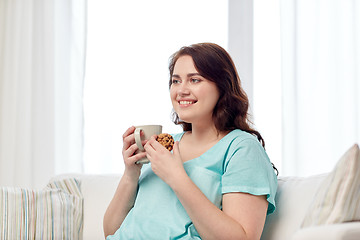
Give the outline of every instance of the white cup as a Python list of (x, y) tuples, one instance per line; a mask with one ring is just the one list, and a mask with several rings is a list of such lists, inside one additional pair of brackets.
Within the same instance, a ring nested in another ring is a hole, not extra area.
[[(143, 148), (142, 141), (147, 140), (149, 140), (151, 136), (156, 135), (158, 135), (162, 133), (162, 126), (160, 125), (144, 125), (142, 126), (136, 126), (136, 128), (134, 132), (135, 140), (140, 152), (144, 152), (146, 150)], [(149, 160), (145, 157), (135, 162), (138, 164), (143, 163), (141, 164), (149, 163)], [(139, 133), (143, 132), (143, 134), (142, 135)]]

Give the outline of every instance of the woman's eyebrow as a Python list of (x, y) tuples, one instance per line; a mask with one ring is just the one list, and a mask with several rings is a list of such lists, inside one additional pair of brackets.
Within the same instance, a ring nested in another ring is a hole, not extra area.
[(187, 74), (188, 77), (197, 76), (202, 76), (198, 73), (191, 73)]
[[(202, 76), (198, 73), (191, 73), (187, 74), (187, 77), (198, 76)], [(172, 77), (180, 78), (180, 75), (176, 74), (173, 74)]]

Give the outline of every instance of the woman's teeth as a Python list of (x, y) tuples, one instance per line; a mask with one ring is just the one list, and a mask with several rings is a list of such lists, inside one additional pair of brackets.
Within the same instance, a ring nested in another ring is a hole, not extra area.
[(180, 104), (185, 105), (189, 104), (193, 104), (195, 102), (191, 101), (180, 101)]

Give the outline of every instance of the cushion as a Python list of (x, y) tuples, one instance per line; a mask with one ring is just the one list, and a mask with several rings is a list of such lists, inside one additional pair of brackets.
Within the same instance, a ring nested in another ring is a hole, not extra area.
[(34, 190), (21, 188), (5, 187), (0, 188), (0, 233), (4, 239), (82, 239), (83, 219), (83, 199), (80, 192), (79, 182), (75, 179), (65, 179), (63, 180), (50, 182), (43, 190)]
[(324, 180), (321, 184), (315, 197), (308, 210), (302, 223), (302, 227), (306, 227), (327, 224), (332, 224), (351, 221), (360, 221), (360, 161), (359, 146), (355, 144), (343, 155), (333, 170)]
[(104, 239), (103, 224), (103, 218), (106, 210), (110, 202), (114, 195), (119, 182), (122, 176), (118, 174), (80, 174), (73, 173), (69, 174), (65, 174), (57, 175), (49, 181), (59, 180), (69, 178), (75, 178), (81, 181), (81, 192), (84, 199), (84, 218), (83, 239), (87, 240), (96, 239)]
[(279, 177), (278, 182), (278, 190), (275, 199), (277, 209), (274, 213), (267, 216), (266, 221), (261, 240), (289, 240), (295, 231), (296, 231), (300, 228), (306, 212), (313, 199), (319, 186), (328, 174), (320, 174), (315, 176), (305, 177)]

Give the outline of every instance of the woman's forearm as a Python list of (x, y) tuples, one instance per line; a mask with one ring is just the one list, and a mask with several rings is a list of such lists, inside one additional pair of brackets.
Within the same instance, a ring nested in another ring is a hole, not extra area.
[(192, 181), (189, 177), (185, 176), (182, 181), (179, 181), (171, 186), (180, 201), (187, 212), (199, 234), (204, 240), (211, 239), (248, 239), (244, 228), (236, 221), (227, 215), (212, 203)]
[(130, 210), (133, 206), (135, 201), (138, 182), (131, 179), (125, 175), (123, 175), (120, 181), (113, 197), (105, 213), (103, 221), (104, 234), (106, 238), (106, 236), (114, 234), (120, 226)]

